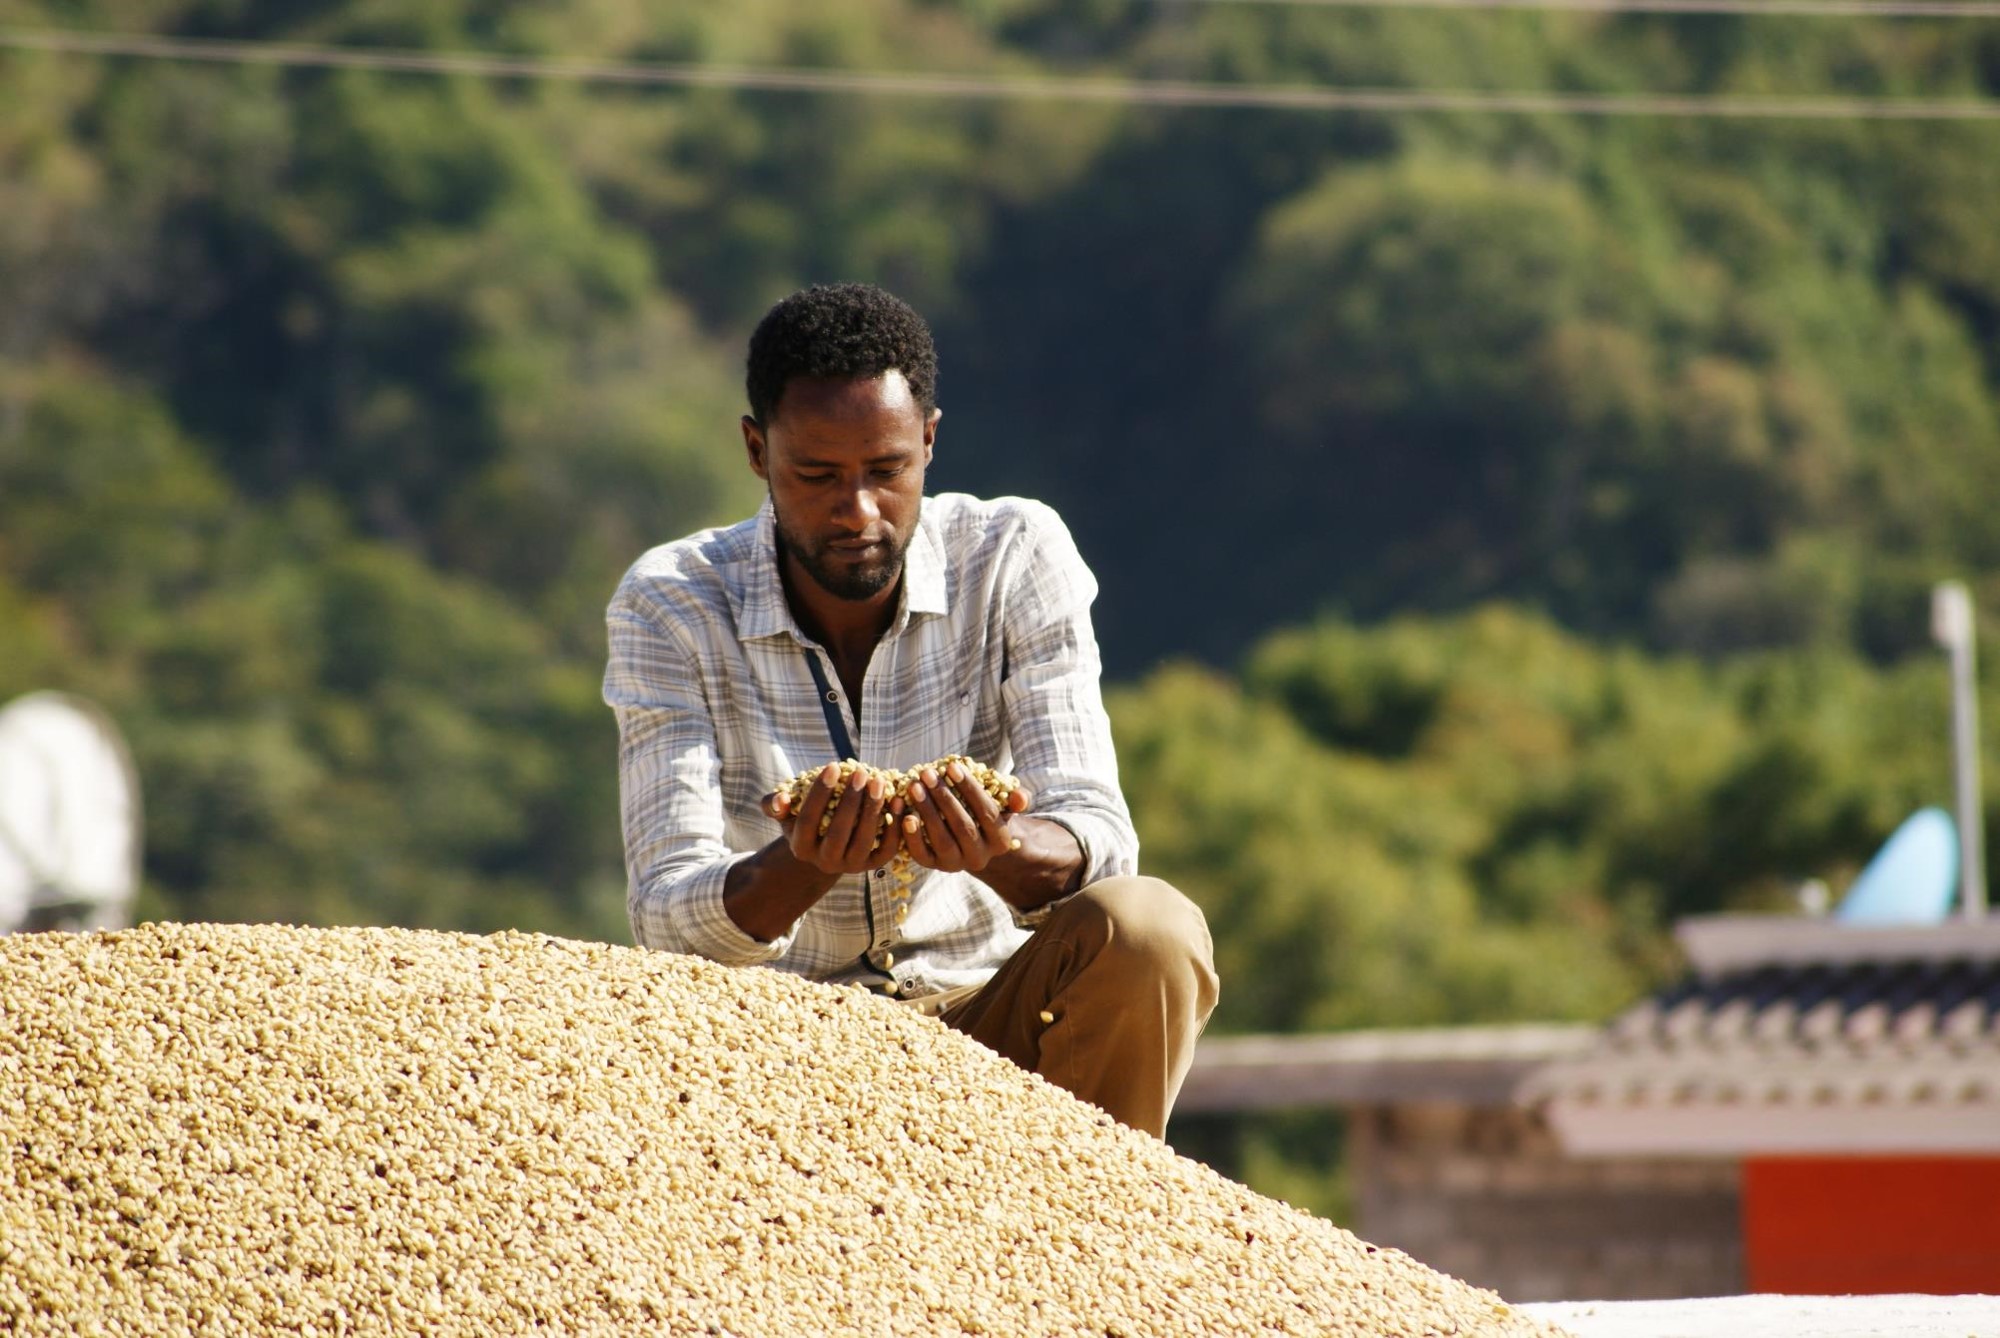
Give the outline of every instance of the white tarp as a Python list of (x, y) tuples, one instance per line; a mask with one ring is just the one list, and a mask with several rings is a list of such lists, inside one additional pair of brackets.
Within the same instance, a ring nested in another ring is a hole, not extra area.
[(92, 928), (121, 926), (136, 888), (139, 846), (139, 799), (130, 760), (113, 726), (94, 706), (61, 693), (41, 692), (21, 697), (0, 711), (0, 933), (17, 929), (38, 909), (68, 905), (80, 908), (71, 918)]

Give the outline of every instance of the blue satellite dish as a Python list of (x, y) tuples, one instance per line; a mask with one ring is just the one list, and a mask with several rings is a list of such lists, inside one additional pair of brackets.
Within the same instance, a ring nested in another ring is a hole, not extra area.
[(1839, 922), (1864, 925), (1907, 924), (1937, 924), (1945, 920), (1956, 889), (1959, 856), (1957, 834), (1952, 818), (1940, 808), (1927, 807), (1913, 814), (1889, 838), (1856, 879), (1834, 915)]

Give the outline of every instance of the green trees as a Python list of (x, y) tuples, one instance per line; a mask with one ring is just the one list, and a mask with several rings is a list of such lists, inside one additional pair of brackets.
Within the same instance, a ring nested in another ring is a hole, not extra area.
[(1917, 807), (1949, 797), (1945, 681), (1941, 665), (1918, 660), (1885, 675), (1844, 652), (1762, 654), (1710, 665), (1593, 646), (1517, 610), (1494, 605), (1448, 619), (1405, 618), (1372, 629), (1335, 619), (1269, 637), (1250, 656), (1238, 681), (1186, 665), (1165, 667), (1111, 699), (1124, 770), (1148, 868), (1182, 885), (1209, 911), (1229, 986), (1214, 1025), (1226, 1030), (1278, 1030), (1604, 1016), (1673, 969), (1661, 932), (1677, 916), (1728, 909), (1791, 910), (1793, 884), (1813, 875), (1843, 886), (1890, 828)]
[(283, 503), (254, 509), (151, 404), (84, 381), (47, 377), (34, 389), (20, 430), (0, 445), (0, 554), (5, 560), (0, 617), (9, 648), (0, 695), (46, 685), (81, 691), (107, 704), (132, 738), (147, 804), (147, 914), (194, 918), (365, 921), (494, 928), (520, 923), (615, 935), (623, 915), (612, 774), (575, 762), (606, 745), (592, 666), (560, 653), (556, 636), (491, 591), (384, 543), (358, 538), (326, 496), (298, 492)]
[(1922, 600), (1922, 576), (1989, 562), (1982, 500), (2000, 483), (2000, 434), (1973, 330), (1964, 316), (1914, 282), (1883, 287), (1849, 267), (1819, 264), (1762, 199), (1723, 178), (1675, 174), (1651, 214), (1684, 234), (1654, 246), (1570, 181), (1538, 171), (1412, 159), (1388, 167), (1340, 171), (1273, 211), (1233, 297), (1234, 325), (1257, 379), (1259, 420), (1289, 458), (1342, 480), (1330, 508), (1346, 523), (1342, 585), (1355, 607), (1444, 606), (1493, 594), (1535, 601), (1577, 625), (1704, 652), (1851, 642), (1871, 599)]

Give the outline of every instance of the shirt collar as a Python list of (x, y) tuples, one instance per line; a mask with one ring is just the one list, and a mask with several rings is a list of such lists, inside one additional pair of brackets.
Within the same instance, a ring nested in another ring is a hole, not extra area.
[[(776, 526), (772, 503), (767, 495), (755, 518), (754, 542), (735, 610), (739, 641), (789, 634), (802, 645), (808, 641), (789, 609), (778, 568)], [(926, 498), (918, 525), (906, 552), (900, 608), (893, 630), (900, 630), (912, 615), (949, 613), (948, 587), (943, 544), (932, 523)]]
[(903, 591), (904, 617), (919, 614), (948, 614), (949, 606), (944, 547), (933, 522), (931, 510), (925, 498), (916, 532), (906, 550)]

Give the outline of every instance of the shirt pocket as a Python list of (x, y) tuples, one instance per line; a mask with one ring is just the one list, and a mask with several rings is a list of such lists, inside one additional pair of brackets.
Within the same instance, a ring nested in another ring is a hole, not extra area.
[(963, 719), (960, 737), (962, 741), (954, 750), (1001, 770), (1009, 770), (1012, 760), (1008, 752), (998, 678), (961, 691)]
[(905, 767), (914, 767), (954, 754), (979, 757), (972, 749), (980, 695), (975, 687), (953, 686), (938, 696), (935, 707), (913, 732), (909, 746), (896, 764)]

